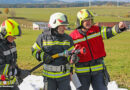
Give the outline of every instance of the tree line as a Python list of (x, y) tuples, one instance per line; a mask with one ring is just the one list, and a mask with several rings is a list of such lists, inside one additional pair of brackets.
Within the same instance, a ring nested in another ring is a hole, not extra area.
[[(58, 8), (71, 7), (84, 7), (89, 6), (89, 3), (87, 2), (84, 3), (84, 2), (80, 3), (72, 3), (58, 4), (59, 3), (55, 4), (0, 4), (0, 8)], [(100, 2), (102, 1), (95, 1), (97, 2), (92, 2), (91, 5), (99, 5), (97, 6), (104, 5), (115, 5), (116, 7), (117, 3), (116, 2), (112, 2), (104, 1)], [(127, 2), (120, 2), (119, 5), (124, 5), (128, 3), (129, 2), (125, 3)]]

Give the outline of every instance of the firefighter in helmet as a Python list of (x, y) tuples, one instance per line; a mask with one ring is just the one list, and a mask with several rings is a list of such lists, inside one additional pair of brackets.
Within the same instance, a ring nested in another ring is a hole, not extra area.
[[(72, 38), (68, 35), (63, 32), (66, 30), (66, 26), (69, 24), (68, 21), (67, 16), (64, 14), (59, 12), (51, 15), (50, 18), (48, 26), (48, 30), (46, 30), (41, 34), (38, 37), (36, 41), (32, 47), (32, 53), (35, 58), (39, 61), (40, 61), (44, 62), (43, 67), (44, 85), (44, 90), (71, 90), (70, 83), (70, 70), (69, 57), (67, 53), (68, 52), (74, 49), (73, 42)], [(55, 58), (53, 58), (53, 55), (58, 54), (59, 52), (59, 57)], [(74, 62), (77, 60), (79, 60), (80, 59), (76, 56), (77, 57)]]
[(76, 63), (76, 68), (75, 72), (76, 72), (80, 81), (82, 85), (81, 87), (77, 88), (77, 90), (89, 90), (90, 84), (92, 84), (93, 90), (107, 90), (107, 85), (109, 81), (110, 81), (108, 71), (107, 73), (106, 67), (104, 63), (104, 58), (106, 55), (105, 49), (104, 46), (103, 39), (108, 39), (114, 36), (119, 33), (123, 32), (126, 28), (126, 26), (124, 22), (119, 22), (119, 24), (112, 27), (99, 26), (95, 25), (94, 24), (94, 17), (93, 13), (89, 10), (85, 9), (81, 9), (77, 14), (77, 28), (72, 32), (71, 32), (70, 36), (72, 37), (74, 44), (75, 45), (79, 45), (86, 48), (86, 54), (84, 55), (79, 55), (80, 59), (78, 63)]
[[(18, 78), (20, 78), (20, 82), (23, 77), (24, 79), (24, 74), (25, 74), (27, 73), (23, 72), (24, 70), (19, 69), (16, 63), (17, 63), (17, 54), (16, 45), (14, 41), (17, 37), (21, 36), (21, 29), (18, 23), (12, 19), (8, 19), (6, 20), (1, 24), (0, 31), (0, 90), (18, 90), (20, 89), (16, 86), (20, 83), (18, 83)], [(22, 78), (21, 76), (22, 74)]]

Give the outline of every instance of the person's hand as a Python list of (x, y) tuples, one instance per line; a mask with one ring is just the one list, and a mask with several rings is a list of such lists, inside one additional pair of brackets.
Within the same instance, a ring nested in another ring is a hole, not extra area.
[(51, 56), (46, 53), (45, 53), (43, 57), (43, 62), (47, 64), (55, 60), (51, 57)]
[(77, 62), (81, 59), (75, 54), (74, 53), (71, 57), (71, 59), (70, 63), (72, 64), (75, 63), (73, 64), (77, 63), (79, 63)]
[(119, 22), (119, 29), (125, 29), (126, 28), (126, 24), (123, 22)]

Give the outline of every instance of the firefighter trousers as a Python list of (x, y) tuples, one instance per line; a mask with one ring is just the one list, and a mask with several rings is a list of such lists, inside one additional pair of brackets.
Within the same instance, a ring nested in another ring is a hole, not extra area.
[(71, 75), (60, 78), (52, 78), (44, 77), (44, 89), (42, 90), (71, 90), (70, 83), (70, 76)]
[(104, 72), (103, 71), (99, 71), (97, 72), (96, 72), (92, 74), (92, 73), (85, 74), (81, 74), (79, 75), (78, 73), (78, 77), (80, 81), (82, 86), (75, 90), (89, 90), (90, 84), (92, 85), (93, 90), (107, 90), (107, 85), (105, 85), (104, 80)]

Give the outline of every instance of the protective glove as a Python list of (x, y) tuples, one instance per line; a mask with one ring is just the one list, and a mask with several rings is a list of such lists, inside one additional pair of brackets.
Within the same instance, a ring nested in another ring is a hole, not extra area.
[(79, 63), (77, 62), (81, 59), (75, 54), (74, 53), (71, 57), (70, 63), (75, 63), (73, 64), (77, 63)]
[(19, 71), (17, 75), (17, 77), (19, 84), (22, 83), (23, 79), (26, 77), (31, 74), (29, 70), (25, 70), (19, 69)]
[(55, 60), (51, 57), (51, 56), (46, 53), (44, 53), (43, 60), (44, 63), (48, 64), (52, 62), (53, 61)]

